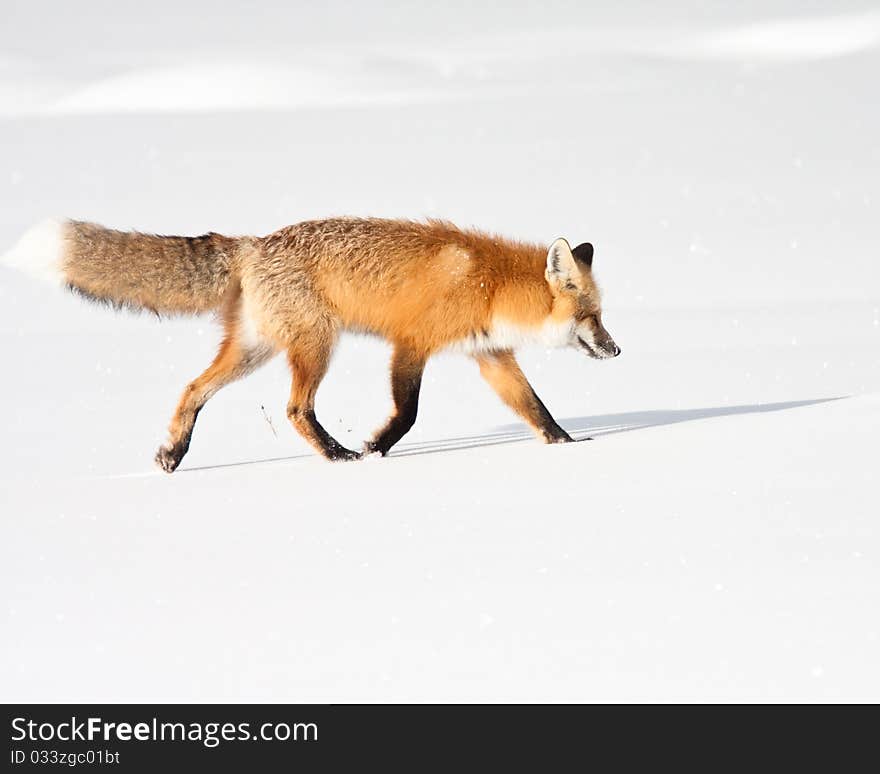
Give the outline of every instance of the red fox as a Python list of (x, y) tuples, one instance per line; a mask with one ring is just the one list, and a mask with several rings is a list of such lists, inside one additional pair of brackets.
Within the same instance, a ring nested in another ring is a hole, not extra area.
[[(593, 245), (584, 242), (573, 249), (560, 237), (548, 247), (505, 239), (438, 220), (422, 222), (368, 218), (335, 218), (297, 223), (263, 237), (228, 237), (213, 233), (195, 237), (163, 236), (117, 231), (81, 221), (48, 221), (28, 232), (5, 259), (8, 264), (47, 275), (89, 299), (165, 315), (218, 311), (225, 333), (219, 352), (208, 368), (185, 388), (170, 424), (168, 441), (158, 449), (155, 460), (166, 472), (174, 472), (187, 452), (198, 412), (220, 388), (248, 374), (282, 350), (293, 374), (287, 415), (298, 432), (328, 460), (353, 460), (369, 454), (385, 455), (415, 424), (422, 373), (429, 356), (444, 350), (458, 350), (475, 358), (481, 373), (505, 404), (519, 414), (545, 443), (572, 441), (535, 393), (514, 358), (513, 349), (529, 342), (575, 347), (593, 358), (615, 358), (621, 351), (603, 325), (599, 292), (592, 273)], [(394, 411), (383, 427), (357, 452), (344, 447), (315, 418), (314, 400), (338, 337), (345, 330), (382, 336), (392, 344), (391, 379)]]

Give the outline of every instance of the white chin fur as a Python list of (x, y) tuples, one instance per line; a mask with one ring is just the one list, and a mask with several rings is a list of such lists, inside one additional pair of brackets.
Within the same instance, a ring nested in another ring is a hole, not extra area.
[(65, 221), (50, 219), (42, 222), (28, 230), (11, 250), (0, 258), (0, 263), (56, 285), (65, 285), (65, 280), (62, 270)]
[(533, 345), (549, 347), (562, 347), (571, 343), (573, 327), (572, 322), (557, 323), (549, 320), (538, 326), (524, 326), (502, 318), (496, 318), (486, 333), (475, 333), (466, 339), (453, 343), (448, 349), (468, 354), (507, 349), (516, 349), (522, 346)]

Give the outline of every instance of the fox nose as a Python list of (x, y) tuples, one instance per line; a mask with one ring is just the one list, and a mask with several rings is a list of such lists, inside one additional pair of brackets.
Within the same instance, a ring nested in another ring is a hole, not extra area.
[(622, 351), (620, 347), (615, 344), (614, 343), (613, 352), (613, 357), (616, 357), (620, 355)]

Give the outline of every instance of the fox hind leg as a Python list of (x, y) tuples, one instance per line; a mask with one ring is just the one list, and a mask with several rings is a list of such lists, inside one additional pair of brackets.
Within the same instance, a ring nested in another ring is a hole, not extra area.
[(159, 448), (154, 461), (169, 474), (176, 469), (188, 450), (197, 416), (204, 405), (222, 387), (249, 374), (272, 357), (277, 350), (272, 345), (258, 337), (250, 330), (251, 326), (243, 314), (240, 288), (236, 287), (229, 292), (223, 306), (225, 334), (219, 350), (210, 366), (184, 389), (169, 427), (168, 442)]
[(481, 354), (476, 357), (482, 375), (500, 398), (532, 427), (542, 440), (548, 443), (558, 443), (569, 442), (573, 440), (565, 430), (558, 425), (526, 379), (511, 351), (505, 350)]
[(364, 454), (378, 453), (383, 456), (412, 428), (417, 416), (420, 387), (425, 364), (425, 357), (398, 345), (394, 350), (391, 366), (391, 377), (394, 412), (383, 428), (378, 431), (372, 440), (365, 444)]
[(223, 342), (217, 355), (211, 365), (198, 377), (186, 387), (180, 399), (169, 428), (169, 440), (157, 452), (155, 460), (166, 472), (174, 472), (188, 450), (197, 416), (204, 405), (217, 391), (226, 385), (249, 374), (271, 357), (274, 352), (270, 346), (247, 346), (235, 337), (226, 337)]
[(301, 335), (288, 347), (288, 360), (292, 374), (292, 385), (287, 414), (293, 426), (309, 444), (324, 457), (332, 461), (353, 460), (362, 457), (359, 453), (345, 447), (329, 434), (317, 420), (314, 410), (315, 396), (319, 385), (326, 373), (335, 339), (334, 331), (314, 327)]

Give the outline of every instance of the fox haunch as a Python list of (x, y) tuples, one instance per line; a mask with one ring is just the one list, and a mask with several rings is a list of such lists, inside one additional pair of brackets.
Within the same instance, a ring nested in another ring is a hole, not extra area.
[[(159, 450), (155, 459), (166, 472), (175, 470), (188, 450), (198, 412), (220, 388), (246, 375), (278, 353), (285, 352), (293, 377), (287, 412), (290, 422), (317, 451), (330, 460), (349, 460), (373, 453), (384, 455), (410, 430), (416, 418), (422, 373), (429, 357), (443, 350), (457, 350), (475, 358), (483, 376), (502, 400), (550, 444), (572, 440), (553, 418), (519, 368), (512, 351), (525, 343), (575, 347), (593, 358), (613, 358), (621, 352), (602, 323), (601, 298), (592, 272), (593, 246), (586, 242), (572, 249), (566, 239), (556, 239), (549, 247), (514, 241), (437, 221), (338, 218), (297, 223), (264, 237), (228, 237), (212, 233), (197, 237), (160, 236), (113, 230), (80, 221), (46, 222), (26, 234), (4, 262), (51, 278), (90, 299), (121, 307), (150, 310), (160, 315), (218, 312), (224, 327), (223, 342), (212, 364), (184, 390), (171, 422), (168, 441)], [(395, 411), (359, 453), (345, 448), (320, 425), (314, 413), (315, 396), (340, 333), (348, 330), (378, 335), (392, 343), (391, 382)]]

